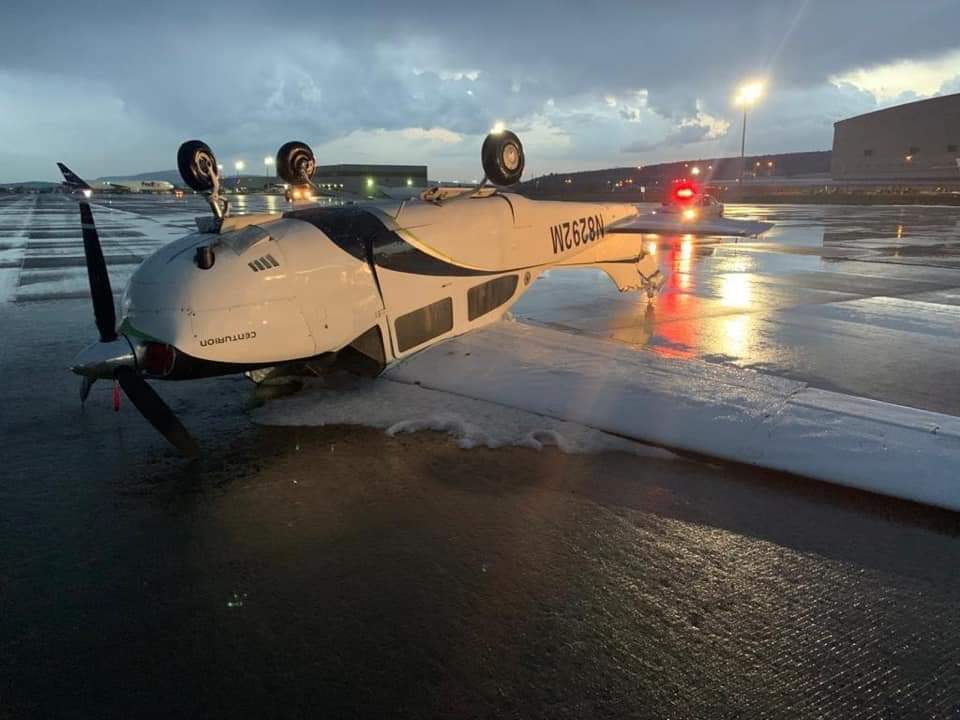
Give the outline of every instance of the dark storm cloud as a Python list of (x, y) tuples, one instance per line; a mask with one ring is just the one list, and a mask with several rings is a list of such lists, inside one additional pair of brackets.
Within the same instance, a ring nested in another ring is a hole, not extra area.
[[(115, 97), (117, 123), (139, 121), (167, 143), (176, 137), (204, 136), (227, 152), (262, 151), (291, 136), (319, 143), (365, 129), (442, 128), (469, 136), (481, 133), (495, 120), (543, 114), (546, 102), (597, 101), (646, 89), (645, 107), (675, 126), (661, 137), (651, 137), (639, 122), (633, 148), (666, 146), (711, 138), (709, 125), (697, 122), (698, 112), (729, 115), (730, 91), (742, 77), (760, 74), (775, 77), (778, 92), (824, 87), (832, 74), (902, 58), (927, 58), (957, 48), (957, 0), (930, 0), (920, 3), (815, 0), (627, 3), (549, 2), (498, 3), (346, 2), (331, 3), (171, 2), (135, 3), (7, 2), (0, 27), (0, 81), (19, 82), (22, 115), (59, 112), (59, 121), (69, 125), (73, 113), (91, 112), (74, 93), (70, 105), (51, 107), (63, 87), (83, 89), (91, 98)], [(103, 147), (104, 168), (116, 159), (110, 135), (93, 132), (87, 142)], [(43, 137), (24, 137), (0, 146), (0, 151), (43, 143)], [(621, 108), (615, 113), (623, 123), (640, 120), (637, 108)], [(574, 112), (553, 121), (558, 127), (575, 126)]]

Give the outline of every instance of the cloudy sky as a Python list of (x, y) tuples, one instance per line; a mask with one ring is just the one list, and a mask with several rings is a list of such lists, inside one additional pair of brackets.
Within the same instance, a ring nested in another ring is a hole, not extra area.
[(834, 120), (917, 98), (960, 91), (960, 2), (956, 0), (779, 0), (567, 2), (560, 0), (525, 0), (506, 3), (341, 0), (337, 2), (160, 1), (78, 2), (6, 0), (0, 16), (0, 182), (56, 178), (55, 159), (90, 177), (173, 168), (179, 142), (196, 136), (207, 141), (226, 165), (242, 158), (252, 170), (288, 139), (304, 140), (313, 146), (320, 162), (427, 162), (432, 178), (469, 180), (477, 177), (481, 137), (498, 120), (520, 133), (527, 152), (528, 176), (549, 172), (738, 153), (740, 116), (732, 101), (738, 83), (753, 77), (769, 78), (768, 94), (750, 114), (748, 153), (830, 148)]

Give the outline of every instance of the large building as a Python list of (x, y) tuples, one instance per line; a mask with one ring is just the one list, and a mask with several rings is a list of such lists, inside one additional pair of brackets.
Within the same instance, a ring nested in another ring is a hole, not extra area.
[(360, 195), (375, 196), (384, 191), (407, 187), (421, 188), (427, 186), (427, 167), (420, 165), (371, 165), (341, 164), (333, 165), (317, 166), (313, 179), (313, 183), (322, 189), (335, 189)]
[(960, 181), (960, 93), (910, 103), (842, 120), (835, 124), (831, 169), (833, 179), (839, 181), (890, 181), (894, 183), (911, 182)]

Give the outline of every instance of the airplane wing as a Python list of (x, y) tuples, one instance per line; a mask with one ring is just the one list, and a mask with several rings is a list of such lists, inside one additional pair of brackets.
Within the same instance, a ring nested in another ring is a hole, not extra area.
[(721, 217), (686, 220), (677, 215), (650, 214), (627, 218), (612, 224), (605, 229), (609, 233), (670, 234), (690, 234), (704, 236), (755, 236), (763, 233), (772, 228), (774, 224), (756, 221), (736, 220)]

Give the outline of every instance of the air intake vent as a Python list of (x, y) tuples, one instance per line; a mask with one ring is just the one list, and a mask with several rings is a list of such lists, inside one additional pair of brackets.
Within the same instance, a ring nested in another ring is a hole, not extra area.
[(252, 261), (248, 263), (248, 266), (255, 272), (266, 270), (276, 267), (280, 267), (277, 261), (272, 255), (268, 254)]

